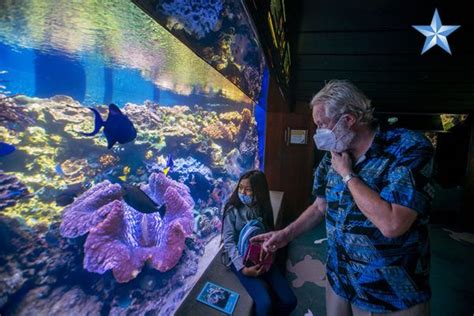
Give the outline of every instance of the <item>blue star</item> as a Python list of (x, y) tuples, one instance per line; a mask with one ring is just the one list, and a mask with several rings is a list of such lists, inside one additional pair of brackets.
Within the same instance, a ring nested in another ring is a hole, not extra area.
[(442, 25), (437, 9), (435, 9), (434, 15), (431, 22), (431, 25), (413, 25), (411, 26), (424, 35), (426, 38), (423, 49), (421, 53), (422, 54), (437, 44), (439, 46), (451, 55), (451, 51), (446, 37), (460, 27), (460, 25)]

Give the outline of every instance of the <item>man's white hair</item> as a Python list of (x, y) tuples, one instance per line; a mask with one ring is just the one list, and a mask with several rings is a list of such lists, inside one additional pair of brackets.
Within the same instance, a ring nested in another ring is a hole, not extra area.
[(351, 113), (356, 117), (358, 123), (367, 124), (371, 124), (373, 120), (373, 108), (371, 105), (371, 100), (366, 97), (364, 93), (348, 80), (331, 80), (313, 97), (310, 103), (310, 108), (313, 108), (317, 104), (324, 104), (326, 116), (333, 120), (337, 119), (344, 114)]

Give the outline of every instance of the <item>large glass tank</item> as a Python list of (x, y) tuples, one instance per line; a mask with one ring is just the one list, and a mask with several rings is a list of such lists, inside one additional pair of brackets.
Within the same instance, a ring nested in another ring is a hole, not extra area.
[(254, 102), (236, 86), (169, 33), (134, 4), (126, 0), (86, 1), (56, 0), (0, 1), (0, 314), (5, 315), (49, 315), (68, 314), (115, 315), (172, 314), (217, 252), (220, 240), (221, 208), (243, 170), (259, 167), (257, 128), (254, 116)]

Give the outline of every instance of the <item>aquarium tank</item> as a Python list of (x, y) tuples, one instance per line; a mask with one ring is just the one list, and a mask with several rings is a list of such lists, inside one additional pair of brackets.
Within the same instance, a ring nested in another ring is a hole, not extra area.
[(201, 13), (198, 17), (185, 15), (187, 1), (67, 0), (0, 1), (0, 315), (48, 315), (71, 314), (114, 315), (173, 314), (216, 254), (220, 246), (222, 207), (243, 170), (262, 167), (264, 142), (268, 72), (244, 7), (240, 1), (193, 1)]

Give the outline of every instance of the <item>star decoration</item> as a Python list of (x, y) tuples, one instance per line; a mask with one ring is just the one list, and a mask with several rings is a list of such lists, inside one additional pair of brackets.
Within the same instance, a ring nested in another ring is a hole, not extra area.
[(442, 25), (437, 9), (436, 8), (430, 25), (413, 25), (411, 26), (424, 35), (426, 38), (423, 49), (421, 53), (422, 54), (424, 53), (434, 46), (437, 45), (450, 54), (452, 54), (446, 37), (460, 27), (460, 25)]

